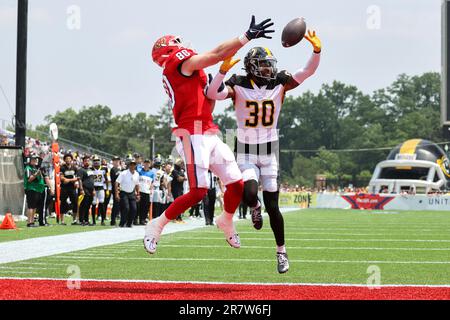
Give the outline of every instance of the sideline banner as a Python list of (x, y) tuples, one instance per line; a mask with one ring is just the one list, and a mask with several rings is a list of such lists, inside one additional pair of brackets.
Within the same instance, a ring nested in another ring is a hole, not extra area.
[(315, 194), (304, 192), (291, 192), (287, 193), (280, 193), (279, 198), (279, 204), (280, 208), (306, 208), (316, 206), (317, 195)]
[(20, 148), (12, 147), (0, 147), (0, 215), (4, 215), (9, 212), (15, 215), (21, 215), (24, 201), (24, 170), (22, 152)]
[(317, 194), (317, 202), (314, 208), (326, 208), (349, 209), (374, 210), (397, 210), (420, 211), (450, 211), (450, 195), (411, 195), (367, 194), (345, 194), (341, 195), (337, 194)]

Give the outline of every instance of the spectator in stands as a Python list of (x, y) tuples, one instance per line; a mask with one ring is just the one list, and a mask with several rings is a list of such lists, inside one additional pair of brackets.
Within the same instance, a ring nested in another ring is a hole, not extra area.
[(137, 208), (136, 202), (140, 201), (139, 179), (139, 175), (136, 170), (137, 162), (133, 159), (128, 159), (127, 164), (129, 169), (122, 171), (116, 181), (116, 195), (115, 193), (116, 200), (120, 200), (120, 205), (121, 217), (119, 227), (127, 227), (131, 228), (134, 218), (136, 214)]
[(24, 186), (27, 199), (28, 209), (27, 215), (28, 219), (27, 227), (35, 227), (34, 217), (36, 210), (40, 205), (41, 201), (43, 201), (43, 195), (45, 188), (45, 183), (44, 176), (42, 172), (38, 166), (38, 155), (31, 155), (30, 162), (25, 168)]

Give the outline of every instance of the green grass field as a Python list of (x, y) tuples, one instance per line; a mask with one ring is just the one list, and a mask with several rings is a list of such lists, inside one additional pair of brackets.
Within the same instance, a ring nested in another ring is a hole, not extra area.
[[(394, 212), (308, 209), (285, 214), (286, 243), (291, 267), (287, 274), (280, 275), (276, 272), (275, 245), (267, 216), (262, 231), (255, 231), (248, 220), (237, 222), (237, 228), (241, 238), (242, 248), (233, 250), (226, 243), (221, 232), (215, 226), (162, 236), (156, 255), (150, 256), (143, 250), (142, 241), (133, 241), (115, 245), (99, 247), (59, 255), (0, 265), (0, 277), (33, 277), (68, 278), (67, 267), (74, 265), (79, 267), (82, 279), (138, 279), (183, 281), (313, 283), (343, 283), (366, 284), (369, 276), (367, 268), (374, 265), (380, 267), (382, 284), (435, 284), (450, 285), (450, 212)], [(56, 226), (51, 228), (23, 229), (19, 231), (0, 231), (0, 241), (6, 241), (59, 234), (69, 232), (100, 230), (102, 227), (66, 227)]]

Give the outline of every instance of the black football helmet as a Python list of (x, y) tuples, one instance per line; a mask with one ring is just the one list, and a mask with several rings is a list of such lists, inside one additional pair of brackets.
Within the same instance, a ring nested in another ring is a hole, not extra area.
[(255, 47), (248, 52), (244, 60), (245, 72), (246, 70), (247, 74), (256, 80), (258, 84), (267, 84), (271, 80), (276, 79), (277, 71), (277, 61), (270, 50), (267, 48), (259, 47)]
[(391, 192), (398, 193), (403, 189), (412, 188), (420, 188), (427, 193), (433, 190), (450, 190), (450, 162), (444, 150), (433, 142), (421, 139), (411, 139), (395, 147), (389, 154), (386, 160), (379, 163), (370, 182), (370, 186), (371, 192), (378, 193), (381, 186), (388, 186)]

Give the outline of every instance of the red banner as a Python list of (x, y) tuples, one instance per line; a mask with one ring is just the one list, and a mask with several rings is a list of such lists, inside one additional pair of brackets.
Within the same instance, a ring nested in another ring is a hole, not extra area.
[(353, 209), (357, 209), (370, 210), (374, 209), (383, 210), (385, 205), (394, 199), (396, 197), (383, 196), (376, 194), (355, 194), (357, 195), (345, 196), (341, 197), (349, 203), (350, 203)]

